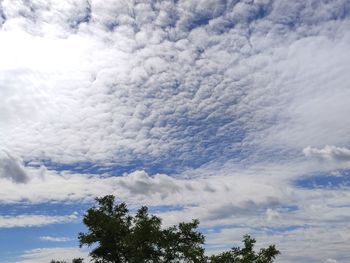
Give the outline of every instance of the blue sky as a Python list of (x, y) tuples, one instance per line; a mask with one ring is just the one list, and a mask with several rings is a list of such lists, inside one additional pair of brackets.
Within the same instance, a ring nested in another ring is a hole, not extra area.
[(69, 260), (73, 257), (87, 257), (88, 249), (77, 247), (77, 233), (85, 230), (81, 222), (85, 210), (92, 205), (95, 197), (110, 194), (127, 203), (132, 211), (144, 204), (162, 218), (165, 225), (198, 218), (207, 241), (206, 247), (210, 254), (238, 244), (246, 233), (255, 236), (260, 247), (274, 242), (282, 253), (277, 262), (339, 263), (348, 261), (350, 198), (349, 184), (350, 158), (350, 86), (350, 3), (346, 0), (276, 0), (228, 1), (222, 0), (174, 1), (80, 0), (1, 0), (0, 5), (0, 243), (0, 261), (12, 263), (48, 263), (52, 258)]

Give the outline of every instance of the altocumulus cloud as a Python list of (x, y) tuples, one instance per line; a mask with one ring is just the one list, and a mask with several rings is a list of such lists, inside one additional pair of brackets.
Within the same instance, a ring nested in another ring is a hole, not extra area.
[[(222, 236), (209, 235), (213, 249), (240, 239), (242, 232), (252, 232), (264, 242), (269, 239), (281, 244), (282, 250), (281, 262), (325, 262), (330, 260), (347, 261), (347, 254), (343, 245), (328, 240), (341, 240), (345, 245), (350, 240), (342, 234), (348, 229), (349, 195), (347, 186), (308, 188), (294, 182), (302, 177), (323, 173), (345, 172), (349, 167), (349, 89), (350, 5), (348, 0), (326, 1), (276, 1), (268, 0), (246, 1), (148, 1), (86, 0), (15, 1), (5, 0), (0, 3), (0, 83), (0, 144), (3, 150), (0, 157), (1, 203), (28, 201), (29, 203), (91, 201), (94, 196), (111, 193), (135, 207), (144, 203), (156, 207), (177, 207), (159, 213), (168, 224), (197, 216), (207, 228), (217, 228)], [(30, 252), (36, 263), (46, 250)], [(312, 241), (316, 245), (308, 250), (303, 249)], [(240, 229), (227, 229), (233, 225), (240, 225)], [(290, 239), (299, 241), (291, 245)]]
[(62, 163), (111, 161), (124, 166), (135, 160), (152, 165), (167, 165), (176, 170), (184, 166), (196, 167), (208, 161), (237, 157), (237, 151), (249, 155), (253, 151), (272, 155), (273, 150), (297, 149), (307, 143), (315, 146), (320, 143), (335, 144), (346, 134), (348, 125), (347, 110), (347, 87), (348, 35), (347, 0), (333, 3), (297, 2), (290, 4), (285, 1), (258, 1), (250, 4), (243, 2), (191, 2), (131, 3), (120, 1), (78, 1), (20, 2), (4, 1), (1, 6), (4, 19), (0, 36), (4, 47), (1, 51), (2, 91), (1, 115), (3, 120), (1, 142), (11, 153), (21, 156), (26, 160), (49, 160)]

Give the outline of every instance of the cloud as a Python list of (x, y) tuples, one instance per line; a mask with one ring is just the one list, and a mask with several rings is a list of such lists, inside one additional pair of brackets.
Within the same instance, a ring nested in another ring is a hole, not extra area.
[(350, 150), (346, 148), (326, 145), (324, 148), (320, 149), (311, 147), (306, 147), (303, 151), (306, 157), (314, 158), (325, 161), (345, 162), (350, 161)]
[(65, 242), (70, 241), (73, 239), (66, 237), (60, 237), (46, 236), (42, 236), (38, 238), (43, 241), (56, 242)]
[(2, 151), (1, 153), (0, 151), (0, 177), (9, 179), (16, 183), (24, 183), (28, 182), (29, 179), (27, 174), (26, 173), (22, 163), (17, 159), (12, 156), (6, 152)]
[[(241, 2), (228, 3), (204, 1), (200, 3), (189, 1), (132, 4), (121, 1), (105, 1), (103, 5), (98, 2), (69, 1), (64, 4), (57, 1), (31, 3), (31, 9), (20, 2), (5, 1), (1, 6), (6, 17), (0, 36), (6, 48), (1, 51), (4, 89), (0, 96), (5, 103), (1, 106), (1, 114), (4, 124), (1, 129), (1, 140), (10, 153), (28, 160), (46, 159), (61, 163), (92, 162), (111, 162), (126, 166), (136, 160), (144, 166), (169, 167), (169, 170), (179, 170), (183, 167), (197, 167), (209, 161), (252, 158), (275, 153), (283, 151), (287, 154), (311, 144), (316, 145), (322, 141), (335, 144), (349, 131), (346, 115), (337, 113), (347, 112), (347, 89), (343, 83), (347, 83), (348, 57), (348, 18), (342, 13), (349, 8), (346, 1), (311, 4), (298, 1), (291, 4), (286, 1), (260, 1), (249, 4)], [(324, 103), (328, 104), (327, 111), (315, 118), (322, 109)], [(329, 87), (336, 87), (337, 92), (329, 96)], [(21, 60), (12, 60), (15, 55)], [(327, 60), (327, 65), (321, 62)]]
[[(316, 257), (311, 255), (313, 250), (303, 251), (289, 243), (291, 239), (295, 242), (303, 244), (309, 242), (306, 238), (309, 232), (313, 234), (316, 248), (320, 239), (324, 248), (327, 244), (334, 247), (334, 253), (342, 253), (341, 247), (337, 251), (336, 246), (325, 238), (326, 234), (322, 229), (330, 226), (339, 234), (344, 233), (349, 217), (348, 201), (350, 197), (348, 188), (336, 189), (302, 189), (291, 184), (290, 180), (299, 176), (301, 172), (307, 169), (300, 164), (294, 167), (269, 165), (240, 170), (236, 167), (228, 165), (219, 169), (215, 166), (189, 171), (185, 176), (173, 177), (162, 174), (150, 175), (143, 171), (139, 171), (121, 176), (74, 174), (64, 172), (58, 173), (40, 168), (30, 168), (28, 172), (32, 179), (26, 184), (16, 184), (7, 180), (1, 192), (2, 202), (19, 202), (23, 199), (30, 203), (53, 202), (64, 202), (72, 205), (84, 202), (91, 202), (94, 197), (109, 194), (115, 194), (119, 201), (126, 201), (131, 209), (138, 208), (142, 205), (147, 205), (162, 217), (164, 224), (168, 226), (183, 221), (199, 218), (203, 229), (214, 230), (223, 227), (227, 229), (216, 236), (211, 235), (207, 236), (209, 250), (219, 251), (235, 241), (239, 242), (244, 233), (250, 233), (265, 244), (273, 242), (283, 249), (284, 262), (293, 262), (297, 256), (301, 261), (318, 262), (334, 256), (330, 253), (323, 253), (319, 252)], [(78, 220), (77, 215), (72, 214), (67, 216), (10, 216), (2, 218), (3, 226), (21, 227), (39, 226), (48, 224), (67, 223)], [(236, 234), (235, 239), (223, 233), (230, 233), (231, 226)], [(296, 229), (305, 228), (305, 232)]]
[[(125, 200), (129, 203), (139, 204), (145, 202), (150, 205), (175, 205), (210, 202), (222, 205), (220, 201), (225, 195), (236, 196), (234, 204), (238, 207), (253, 204), (269, 203), (274, 202), (274, 196), (280, 195), (279, 184), (288, 184), (287, 179), (292, 178), (299, 172), (299, 168), (294, 171), (288, 170), (284, 166), (279, 167), (275, 166), (270, 168), (256, 167), (255, 169), (247, 170), (232, 166), (219, 169), (215, 166), (191, 171), (186, 174), (175, 176), (171, 176), (164, 174), (149, 174), (144, 171), (137, 171), (121, 176), (106, 174), (101, 175), (72, 173), (67, 171), (58, 172), (49, 170), (43, 166), (36, 168), (26, 166), (26, 172), (31, 179), (27, 184), (16, 184), (8, 180), (3, 179), (1, 183), (4, 187), (0, 189), (1, 202), (6, 203), (19, 202), (26, 200), (31, 203), (37, 203), (57, 201), (62, 202), (92, 201), (94, 197), (106, 194), (116, 194), (121, 200)], [(254, 185), (264, 191), (253, 195), (251, 191), (255, 192)], [(285, 170), (285, 178), (279, 178), (278, 174)], [(255, 176), (257, 171), (261, 172), (259, 178)]]
[(139, 171), (125, 177), (119, 181), (120, 186), (130, 190), (130, 192), (137, 194), (145, 195), (149, 195), (159, 193), (161, 194), (163, 198), (164, 198), (170, 194), (170, 195), (175, 192), (181, 191), (181, 187), (179, 183), (175, 180), (170, 177), (165, 175), (159, 174), (153, 177), (150, 176), (146, 173), (142, 171)]
[(275, 221), (276, 219), (280, 219), (280, 214), (279, 212), (274, 210), (270, 208), (269, 207), (266, 211), (267, 222), (268, 221)]
[(37, 215), (29, 215), (7, 216), (0, 216), (0, 228), (4, 228), (25, 227), (32, 227), (43, 226), (51, 224), (59, 224), (71, 222), (76, 221), (78, 217), (77, 216), (76, 214), (71, 214), (73, 215), (61, 216)]
[(26, 252), (22, 255), (21, 255), (20, 259), (16, 259), (15, 263), (45, 263), (49, 262), (53, 259), (58, 260), (69, 261), (73, 259), (73, 258), (77, 258), (79, 257), (87, 259), (88, 257), (88, 253), (86, 250), (82, 249), (75, 248), (71, 248), (67, 247), (69, 248), (41, 248), (25, 251)]
[(234, 204), (226, 202), (223, 206), (218, 206), (214, 209), (208, 211), (208, 219), (212, 219), (210, 220), (229, 218), (237, 216), (241, 217), (245, 217), (250, 215), (254, 215), (258, 214), (267, 209), (265, 208), (268, 207), (267, 211), (272, 210), (270, 209), (279, 205), (279, 201), (272, 198), (267, 197), (263, 202), (255, 202), (249, 199), (240, 204)]

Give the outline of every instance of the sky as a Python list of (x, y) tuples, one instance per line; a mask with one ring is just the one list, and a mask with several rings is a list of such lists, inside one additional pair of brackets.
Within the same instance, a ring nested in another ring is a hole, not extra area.
[(161, 1), (105, 0), (0, 0), (0, 263), (47, 263), (53, 258), (69, 260), (73, 257), (87, 257), (89, 250), (78, 246), (77, 234), (86, 230), (81, 222), (87, 208), (93, 206), (95, 197), (113, 194), (133, 211), (146, 204), (151, 212), (161, 217), (165, 226), (197, 218), (206, 237), (206, 249), (210, 255), (240, 244), (243, 234), (250, 234), (257, 239), (257, 248), (275, 244), (282, 253), (275, 262), (340, 263), (349, 262), (350, 220), (350, 2), (346, 0), (167, 0)]

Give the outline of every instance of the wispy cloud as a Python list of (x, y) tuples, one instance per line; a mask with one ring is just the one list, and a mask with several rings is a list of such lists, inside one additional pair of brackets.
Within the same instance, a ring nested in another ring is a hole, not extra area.
[(66, 237), (60, 237), (46, 236), (42, 236), (38, 238), (43, 241), (56, 242), (65, 242), (70, 241), (73, 239)]
[(29, 215), (7, 216), (0, 216), (0, 228), (4, 228), (27, 227), (36, 227), (43, 226), (51, 224), (59, 224), (71, 222), (76, 221), (78, 217), (74, 214), (65, 216), (60, 216), (52, 215), (54, 216), (44, 215)]
[(22, 257), (14, 262), (19, 263), (45, 263), (49, 262), (53, 259), (58, 260), (66, 260), (68, 261), (72, 259), (72, 255), (75, 255), (76, 257), (87, 258), (89, 253), (85, 250), (76, 248), (72, 248), (68, 247), (70, 248), (41, 248), (25, 251), (25, 253), (21, 256)]

